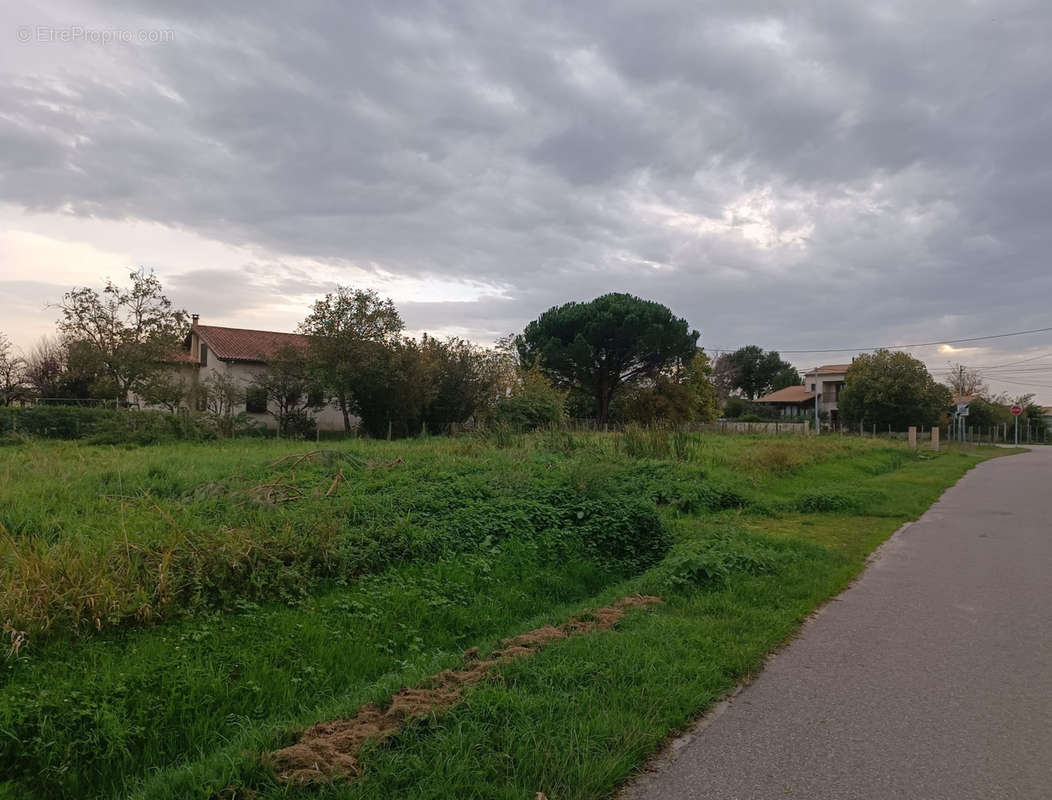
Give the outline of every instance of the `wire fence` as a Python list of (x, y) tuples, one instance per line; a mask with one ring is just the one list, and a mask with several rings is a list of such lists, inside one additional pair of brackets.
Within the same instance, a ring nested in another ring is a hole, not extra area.
[(115, 399), (83, 398), (72, 398), (60, 397), (56, 398), (40, 397), (29, 400), (25, 405), (46, 406), (69, 406), (87, 408), (104, 408), (119, 409), (121, 405), (119, 400)]
[[(895, 440), (907, 440), (909, 436), (908, 430), (900, 430), (892, 426), (881, 426), (863, 423), (850, 425), (824, 424), (820, 433), (824, 435), (830, 434), (860, 436), (866, 438), (879, 438)], [(979, 444), (1015, 444), (1015, 426), (1011, 423), (999, 423), (1001, 424), (965, 426), (964, 441)], [(1052, 438), (1046, 425), (1020, 421), (1017, 441), (1021, 444), (1043, 444), (1052, 443)], [(953, 425), (935, 426), (940, 432), (940, 441), (960, 441), (960, 431)], [(924, 426), (917, 426), (916, 430), (919, 441), (931, 439), (932, 427)]]

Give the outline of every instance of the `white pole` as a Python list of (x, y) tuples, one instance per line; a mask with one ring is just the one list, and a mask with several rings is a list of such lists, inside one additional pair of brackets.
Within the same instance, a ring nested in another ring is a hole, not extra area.
[(818, 366), (815, 369), (815, 427), (816, 435), (821, 433), (819, 415), (819, 394), (818, 389), (819, 385), (818, 378)]

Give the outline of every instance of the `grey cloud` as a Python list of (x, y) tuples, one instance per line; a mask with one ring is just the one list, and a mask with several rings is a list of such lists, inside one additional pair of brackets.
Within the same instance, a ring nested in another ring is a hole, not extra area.
[(778, 347), (992, 332), (1043, 321), (1049, 288), (1047, 210), (1052, 204), (1052, 167), (1045, 156), (1052, 120), (1043, 111), (1052, 96), (1052, 11), (1040, 2), (734, 3), (618, 1), (602, 9), (566, 2), (424, 3), (406, 0), (341, 8), (325, 3), (128, 3), (96, 5), (84, 0), (81, 20), (173, 28), (176, 41), (159, 47), (113, 49), (114, 75), (79, 72), (76, 51), (66, 50), (55, 68), (0, 75), (0, 201), (105, 218), (142, 218), (274, 252), (239, 294), (204, 296), (191, 272), (174, 284), (192, 301), (220, 315), (222, 301), (258, 307), (275, 294), (298, 296), (329, 288), (280, 261), (283, 254), (410, 275), (478, 281), (495, 291), (473, 305), (418, 301), (405, 306), (412, 327), (513, 328), (554, 303), (611, 290), (635, 291), (670, 303), (697, 326), (711, 347), (755, 342)]

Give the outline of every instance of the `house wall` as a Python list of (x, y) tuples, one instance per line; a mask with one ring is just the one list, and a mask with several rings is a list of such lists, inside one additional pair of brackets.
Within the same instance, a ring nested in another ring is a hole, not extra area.
[[(266, 369), (264, 364), (220, 360), (211, 352), (207, 352), (207, 363), (200, 366), (201, 343), (197, 333), (191, 333), (190, 355), (199, 363), (174, 366), (172, 368), (177, 374), (182, 375), (193, 381), (203, 381), (214, 375), (221, 375), (237, 380), (247, 389), (253, 382), (258, 374)], [(345, 428), (342, 413), (337, 405), (328, 404), (313, 414), (320, 430), (328, 431), (341, 431)], [(270, 429), (277, 429), (277, 421), (271, 413), (253, 413), (248, 415), (258, 426)], [(351, 415), (352, 426), (357, 424), (359, 420), (355, 415)], [(272, 403), (267, 406), (271, 411), (276, 412), (277, 408)], [(247, 410), (244, 404), (234, 412), (236, 413)], [(136, 396), (132, 401), (140, 402)]]
[(812, 391), (812, 385), (816, 386), (814, 391), (818, 391), (821, 395), (819, 406), (820, 414), (824, 415), (834, 411), (838, 411), (838, 384), (842, 385), (845, 380), (845, 373), (828, 373), (818, 374), (810, 373), (805, 376), (804, 384), (808, 391)]
[[(209, 352), (207, 359), (207, 364), (200, 367), (198, 379), (203, 380), (214, 374), (220, 374), (239, 381), (246, 389), (252, 384), (258, 374), (266, 370), (265, 365), (256, 363), (234, 362), (222, 361)], [(342, 414), (338, 407), (332, 404), (328, 404), (313, 414), (320, 430), (336, 431), (345, 429)], [(271, 413), (247, 414), (256, 424), (269, 429), (276, 429), (277, 421)], [(275, 414), (278, 408), (272, 403), (267, 406)], [(357, 418), (352, 415), (351, 421), (353, 425), (357, 423)], [(246, 407), (242, 406), (238, 411), (246, 411)]]

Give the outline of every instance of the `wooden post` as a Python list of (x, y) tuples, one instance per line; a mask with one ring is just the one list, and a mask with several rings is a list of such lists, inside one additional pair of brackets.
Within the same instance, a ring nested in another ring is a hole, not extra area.
[(931, 430), (931, 449), (937, 452), (939, 451), (940, 441), (940, 428), (934, 425)]
[(804, 436), (810, 436), (810, 421), (806, 419), (803, 423), (803, 428)]
[(392, 439), (392, 422), (389, 418), (389, 421), (387, 433), (387, 441), (391, 441)]
[(916, 426), (909, 426), (908, 431), (908, 435), (909, 445), (911, 449), (917, 449), (917, 430)]

